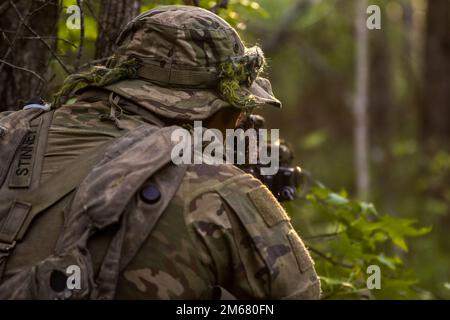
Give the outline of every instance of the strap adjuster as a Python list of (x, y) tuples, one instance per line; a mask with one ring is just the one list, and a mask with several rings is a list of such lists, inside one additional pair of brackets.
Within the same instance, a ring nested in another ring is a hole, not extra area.
[(11, 242), (6, 242), (0, 241), (0, 253), (6, 254), (8, 255), (16, 245), (16, 241), (15, 240)]

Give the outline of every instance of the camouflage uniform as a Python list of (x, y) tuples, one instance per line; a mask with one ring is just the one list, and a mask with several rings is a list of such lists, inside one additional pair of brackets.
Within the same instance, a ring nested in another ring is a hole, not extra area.
[[(269, 298), (316, 299), (320, 293), (320, 285), (309, 254), (302, 241), (292, 227), (286, 213), (267, 188), (256, 179), (231, 165), (214, 166), (202, 164), (188, 166), (179, 187), (150, 234), (120, 273), (115, 291), (114, 298), (173, 299), (213, 299), (213, 287), (220, 286), (239, 299), (265, 299)], [(38, 177), (33, 176), (31, 184), (37, 187), (79, 156), (93, 152), (107, 141), (113, 141), (139, 126), (154, 126), (158, 121), (155, 116), (190, 120), (207, 118), (221, 108), (242, 106), (230, 104), (216, 92), (209, 82), (217, 74), (216, 65), (232, 56), (244, 56), (246, 50), (236, 32), (224, 21), (208, 11), (192, 7), (170, 6), (156, 9), (140, 15), (125, 28), (118, 40), (118, 47), (112, 66), (131, 57), (139, 59), (141, 64), (136, 78), (123, 80), (98, 88), (91, 86), (78, 93), (75, 102), (61, 106), (54, 111), (47, 137), (45, 152)], [(7, 263), (3, 281), (10, 279), (23, 267), (35, 265), (50, 255), (63, 228), (69, 228), (66, 208), (71, 202), (74, 191), (49, 208), (34, 222), (21, 242), (17, 244)], [(268, 81), (256, 76), (251, 82), (241, 88), (252, 100), (252, 107), (270, 104), (280, 106), (279, 101), (274, 98)], [(98, 274), (107, 247), (116, 231), (114, 225), (97, 232), (90, 241), (88, 248), (92, 258), (94, 274)], [(143, 193), (145, 182), (127, 203), (127, 210), (142, 218), (153, 209)], [(197, 83), (187, 86), (186, 74), (192, 76), (197, 71)], [(131, 159), (128, 164), (131, 168), (134, 164)], [(6, 181), (1, 188), (8, 188)]]

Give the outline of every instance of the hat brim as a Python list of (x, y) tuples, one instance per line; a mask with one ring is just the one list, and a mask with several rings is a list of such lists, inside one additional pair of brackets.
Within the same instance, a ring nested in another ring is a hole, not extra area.
[[(164, 87), (142, 79), (127, 79), (104, 87), (105, 88), (153, 112), (158, 115), (169, 118), (191, 120), (200, 120), (208, 118), (219, 110), (228, 107), (244, 108), (245, 107), (233, 106), (221, 98), (217, 91), (210, 89), (184, 88)], [(249, 88), (242, 88), (248, 95), (253, 97), (255, 107), (270, 105), (276, 107), (281, 108), (281, 103), (273, 94), (270, 82), (266, 78), (258, 77)]]

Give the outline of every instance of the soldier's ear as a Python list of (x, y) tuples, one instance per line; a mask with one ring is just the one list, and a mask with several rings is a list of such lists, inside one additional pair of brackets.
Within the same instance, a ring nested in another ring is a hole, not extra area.
[(241, 112), (238, 108), (230, 107), (221, 109), (215, 113), (210, 117), (204, 121), (204, 126), (211, 129), (218, 129), (223, 132), (227, 129), (234, 129)]

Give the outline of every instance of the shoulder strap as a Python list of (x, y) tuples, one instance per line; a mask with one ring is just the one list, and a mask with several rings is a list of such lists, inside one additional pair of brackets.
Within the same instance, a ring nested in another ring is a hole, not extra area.
[[(2, 192), (2, 188), (11, 166), (11, 164), (17, 152), (22, 141), (30, 130), (30, 122), (44, 112), (43, 110), (29, 109), (9, 113), (3, 117), (0, 118), (0, 193)], [(6, 260), (15, 245), (15, 241), (8, 236), (10, 225), (15, 223), (15, 219), (11, 209), (10, 209), (4, 222), (0, 227), (0, 281), (4, 270)], [(27, 209), (14, 202), (13, 205), (16, 205), (17, 210), (23, 214)], [(2, 203), (3, 206), (0, 206), (0, 214), (7, 214), (2, 210), (8, 210), (7, 203)], [(2, 194), (2, 202), (10, 200), (7, 194)], [(3, 235), (1, 230), (6, 231)]]
[(22, 240), (28, 229), (35, 217), (58, 201), (77, 187), (104, 153), (108, 143), (104, 143), (94, 151), (89, 151), (73, 160), (66, 166), (53, 175), (36, 189), (30, 191), (20, 196), (16, 199), (12, 203), (7, 216), (4, 222), (0, 227), (0, 281), (7, 260), (15, 246), (17, 241)]
[[(276, 299), (280, 298), (295, 299), (313, 299), (318, 297), (320, 290), (320, 283), (313, 267), (313, 262), (306, 247), (290, 223), (288, 215), (270, 191), (265, 185), (253, 186), (249, 182), (252, 177), (246, 182), (245, 174), (241, 180), (235, 179), (229, 183), (220, 187), (216, 190), (234, 212), (249, 235), (255, 247), (267, 268), (270, 284), (269, 296)], [(294, 277), (296, 281), (290, 281)]]
[[(145, 125), (132, 130), (111, 143), (103, 153), (102, 158), (79, 184), (62, 231), (53, 254), (33, 266), (24, 267), (0, 285), (0, 299), (57, 299), (78, 298), (109, 299), (114, 297), (119, 273), (133, 257), (151, 231), (181, 183), (186, 167), (170, 165), (172, 147), (171, 134), (177, 127), (159, 128)], [(119, 229), (111, 242), (97, 276), (94, 273), (91, 257), (87, 245), (91, 236), (97, 232), (118, 222)], [(144, 217), (131, 210), (127, 210), (131, 199), (137, 191), (150, 177), (161, 194), (159, 200), (150, 206)], [(68, 287), (56, 292), (50, 285), (54, 274), (66, 274), (67, 267), (77, 265), (81, 271), (80, 290), (72, 290)], [(31, 200), (37, 201), (35, 194)], [(70, 180), (65, 176), (63, 180)]]
[(18, 147), (30, 128), (30, 121), (45, 111), (37, 109), (29, 109), (27, 110), (20, 110), (7, 115), (6, 117), (0, 119), (0, 186), (3, 184), (8, 172), (10, 166)]

